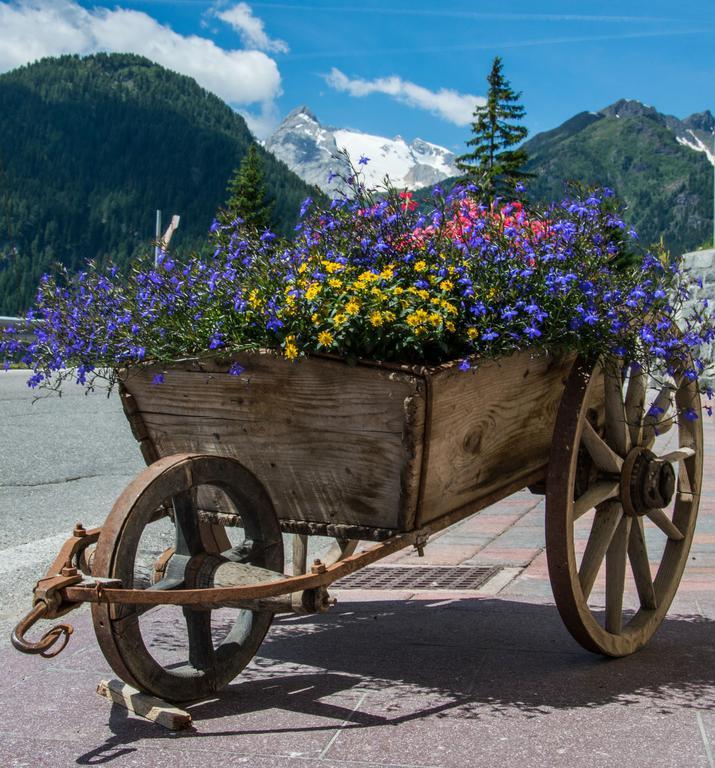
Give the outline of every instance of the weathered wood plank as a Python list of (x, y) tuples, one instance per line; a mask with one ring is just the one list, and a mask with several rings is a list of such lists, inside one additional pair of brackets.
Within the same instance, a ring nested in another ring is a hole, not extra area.
[(416, 507), (424, 425), (423, 381), (414, 374), (365, 366), (350, 366), (338, 361), (303, 359), (293, 363), (273, 354), (244, 354), (236, 358), (246, 369), (240, 376), (230, 376), (218, 363), (184, 364), (167, 371), (163, 385), (151, 384), (155, 370), (146, 370), (127, 379), (125, 387), (133, 397), (147, 434), (161, 456), (182, 451), (217, 453), (236, 457), (265, 484), (280, 518), (404, 530), (412, 526)]
[(465, 505), (475, 502), (521, 476), (526, 476), (546, 465), (557, 411), (573, 358), (557, 359), (551, 356), (532, 357), (530, 353), (522, 352), (505, 359), (483, 363), (472, 373), (459, 371), (455, 365), (437, 371), (432, 380), (429, 437), (425, 467), (424, 489), (417, 517), (424, 523)]
[(153, 696), (143, 693), (119, 680), (101, 680), (97, 688), (97, 693), (112, 702), (117, 704), (142, 717), (155, 722), (165, 728), (176, 731), (190, 728), (192, 724), (192, 718), (189, 713)]
[(290, 362), (274, 354), (247, 353), (236, 358), (246, 370), (238, 377), (226, 374), (228, 365), (212, 361), (179, 364), (167, 371), (163, 385), (151, 384), (155, 370), (146, 370), (127, 379), (125, 386), (142, 421), (138, 433), (162, 455), (183, 451), (226, 454), (239, 460), (265, 484), (281, 520), (386, 530), (408, 530), (460, 508), (481, 503), (545, 469), (557, 410), (572, 360), (518, 353), (507, 359), (481, 364), (475, 374), (460, 372), (455, 364), (431, 370), (406, 371), (311, 358)]

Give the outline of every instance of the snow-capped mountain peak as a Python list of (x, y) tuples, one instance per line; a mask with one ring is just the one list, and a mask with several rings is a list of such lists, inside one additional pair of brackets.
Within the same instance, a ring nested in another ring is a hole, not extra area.
[(334, 191), (337, 181), (327, 182), (331, 172), (346, 176), (350, 169), (340, 151), (346, 151), (355, 166), (363, 156), (369, 158), (368, 164), (359, 166), (368, 186), (380, 185), (387, 175), (394, 186), (415, 189), (433, 184), (458, 173), (454, 161), (454, 154), (445, 148), (418, 138), (409, 143), (400, 135), (391, 139), (350, 129), (336, 129), (322, 126), (310, 110), (303, 106), (292, 111), (267, 141), (265, 146), (306, 182), (316, 184), (326, 191)]

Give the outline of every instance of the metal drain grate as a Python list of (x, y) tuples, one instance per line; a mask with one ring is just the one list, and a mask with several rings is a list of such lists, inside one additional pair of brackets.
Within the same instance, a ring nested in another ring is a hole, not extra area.
[(476, 590), (500, 571), (499, 567), (453, 566), (370, 566), (336, 581), (333, 586), (342, 589), (424, 590), (438, 589), (457, 590)]

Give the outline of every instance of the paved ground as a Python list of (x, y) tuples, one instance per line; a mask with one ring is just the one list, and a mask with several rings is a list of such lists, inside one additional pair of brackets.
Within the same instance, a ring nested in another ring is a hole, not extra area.
[[(365, 767), (540, 766), (694, 766), (715, 767), (715, 425), (708, 421), (705, 484), (701, 515), (689, 565), (669, 617), (649, 646), (631, 658), (608, 661), (585, 652), (567, 634), (552, 603), (543, 548), (543, 504), (540, 498), (522, 492), (445, 532), (431, 542), (422, 561), (409, 551), (392, 558), (394, 563), (500, 565), (504, 569), (479, 592), (338, 592), (339, 606), (328, 616), (278, 618), (254, 662), (218, 699), (191, 707), (195, 731), (176, 736), (110, 705), (93, 693), (97, 682), (111, 674), (96, 644), (87, 614), (73, 614), (76, 631), (67, 650), (55, 660), (24, 657), (3, 646), (0, 655), (0, 765), (17, 767), (95, 765), (164, 767), (246, 765), (255, 768)], [(58, 456), (57, 480), (79, 469), (90, 490), (73, 496), (67, 481), (58, 493), (73, 507), (66, 520), (73, 522), (78, 509), (90, 521), (96, 502), (103, 510), (117, 491), (101, 485), (114, 470), (119, 488), (137, 460), (112, 401), (94, 417), (93, 429), (102, 430), (105, 420), (117, 434), (104, 467), (101, 439), (94, 454), (102, 480), (89, 478), (78, 453), (74, 470), (69, 456)], [(14, 514), (44, 515), (46, 508), (33, 484), (33, 466), (53, 458), (42, 451), (57, 438), (50, 429), (26, 442), (36, 459), (27, 461), (27, 475), (5, 474), (4, 484), (27, 476), (27, 483), (0, 487), (3, 548), (22, 555), (23, 526), (12, 522)], [(47, 514), (45, 529), (48, 537), (66, 529), (66, 521)], [(128, 452), (115, 468), (110, 457), (125, 441)], [(12, 595), (24, 593), (31, 578), (23, 575), (22, 583), (11, 584)], [(23, 604), (6, 605), (6, 618), (16, 614)], [(3, 450), (3, 472), (12, 463)], [(0, 412), (4, 403), (0, 380)]]

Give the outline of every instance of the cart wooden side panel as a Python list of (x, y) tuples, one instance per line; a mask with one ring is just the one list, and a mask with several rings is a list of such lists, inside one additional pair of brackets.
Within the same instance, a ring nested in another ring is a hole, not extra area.
[[(291, 530), (291, 523), (316, 523), (315, 532), (327, 532), (319, 526), (365, 527), (364, 538), (379, 538), (414, 526), (422, 458), (425, 407), (424, 378), (408, 372), (371, 366), (348, 366), (344, 362), (311, 358), (290, 362), (272, 353), (249, 353), (233, 357), (246, 368), (239, 377), (226, 374), (227, 366), (212, 362), (177, 364), (166, 370), (164, 384), (151, 384), (156, 369), (146, 369), (129, 377), (125, 383), (125, 409), (134, 411), (159, 457), (183, 451), (222, 454), (236, 458), (261, 480), (270, 494), (283, 527)], [(368, 529), (384, 529), (371, 536)]]
[(427, 441), (424, 457), (423, 484), (419, 508), (419, 524), (426, 523), (467, 505), (482, 506), (481, 501), (493, 502), (495, 493), (508, 486), (523, 487), (541, 473), (545, 477), (554, 424), (567, 377), (574, 357), (533, 356), (526, 351), (503, 359), (480, 364), (475, 371), (464, 373), (453, 364), (439, 368), (430, 376)]
[(283, 530), (379, 540), (400, 531), (408, 531), (460, 509), (478, 510), (545, 476), (554, 422), (572, 358), (535, 357), (525, 352), (482, 364), (472, 374), (460, 371), (457, 364), (415, 369), (367, 364), (352, 366), (334, 359), (310, 358), (290, 362), (273, 353), (247, 353), (237, 358), (246, 369), (239, 377), (227, 374), (227, 365), (212, 361), (171, 366), (160, 385), (153, 384), (154, 368), (136, 373), (125, 382), (124, 403), (138, 439), (150, 459), (179, 452), (207, 452), (235, 457), (259, 478), (272, 497)]

